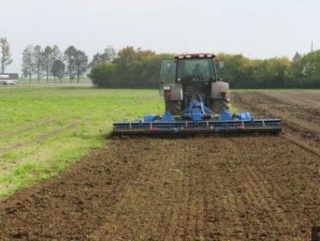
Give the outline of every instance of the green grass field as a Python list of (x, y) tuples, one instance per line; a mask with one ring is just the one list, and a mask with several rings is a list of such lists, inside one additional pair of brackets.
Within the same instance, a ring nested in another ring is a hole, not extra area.
[(111, 131), (113, 122), (125, 119), (136, 119), (148, 113), (163, 114), (163, 101), (156, 90), (111, 90), (80, 87), (58, 87), (56, 88), (0, 88), (0, 198), (5, 198), (20, 189), (57, 174), (79, 159), (93, 148), (98, 148), (103, 145), (106, 135)]
[[(24, 188), (49, 177), (56, 175), (86, 154), (93, 148), (98, 148), (102, 146), (107, 135), (111, 131), (113, 122), (128, 119), (134, 120), (142, 117), (146, 114), (162, 114), (164, 110), (163, 100), (156, 90), (121, 90), (99, 89), (88, 87), (28, 87), (0, 87), (0, 199), (9, 196), (17, 190)], [(283, 92), (289, 90), (258, 90), (262, 91)], [(319, 90), (298, 90), (304, 92), (319, 92)], [(242, 92), (247, 90), (236, 90)]]

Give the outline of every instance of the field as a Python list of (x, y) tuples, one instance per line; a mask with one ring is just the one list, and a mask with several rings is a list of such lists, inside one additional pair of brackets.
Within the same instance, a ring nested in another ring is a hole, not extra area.
[(156, 91), (132, 90), (115, 91), (111, 90), (99, 90), (91, 88), (65, 87), (55, 88), (37, 87), (39, 88), (0, 87), (0, 198), (7, 196), (19, 189), (58, 173), (77, 160), (91, 149), (101, 147), (105, 139), (105, 134), (111, 130), (113, 121), (141, 116), (149, 111), (157, 113), (162, 113), (162, 102)]
[[(256, 116), (273, 116), (283, 119), (283, 132), (278, 136), (254, 136), (222, 138), (210, 137), (200, 137), (184, 139), (149, 139), (145, 138), (107, 139), (101, 144), (105, 132), (109, 131), (113, 118), (135, 117), (135, 106), (138, 102), (141, 107), (136, 115), (151, 112), (162, 113), (162, 104), (155, 91), (132, 91), (93, 90), (89, 88), (53, 89), (14, 89), (10, 95), (0, 89), (0, 99), (9, 102), (19, 101), (27, 106), (18, 110), (16, 104), (9, 114), (2, 109), (1, 123), (6, 127), (1, 132), (1, 165), (5, 166), (9, 160), (8, 169), (1, 168), (0, 190), (11, 189), (11, 178), (38, 183), (31, 187), (20, 191), (0, 203), (0, 240), (291, 240), (310, 240), (312, 226), (320, 224), (320, 91), (236, 91), (232, 93), (232, 102), (238, 110), (250, 111)], [(54, 176), (66, 166), (70, 167), (55, 177), (39, 182), (43, 170)], [(27, 175), (18, 176), (19, 165), (31, 165)], [(10, 124), (10, 115), (19, 119), (21, 128)], [(40, 107), (28, 112), (28, 104), (31, 100), (33, 106), (40, 103)], [(21, 187), (15, 184), (10, 191), (2, 192), (3, 196)], [(33, 150), (24, 156), (24, 148)], [(28, 91), (38, 91), (36, 96), (32, 94), (28, 95)], [(61, 168), (54, 167), (56, 162), (61, 163)], [(56, 104), (49, 102), (51, 98), (55, 98)], [(33, 149), (29, 145), (40, 145)], [(45, 129), (37, 130), (37, 125)], [(49, 153), (59, 153), (58, 157)], [(126, 102), (131, 103), (125, 108)], [(79, 161), (74, 161), (84, 155)], [(66, 153), (67, 159), (62, 158)]]

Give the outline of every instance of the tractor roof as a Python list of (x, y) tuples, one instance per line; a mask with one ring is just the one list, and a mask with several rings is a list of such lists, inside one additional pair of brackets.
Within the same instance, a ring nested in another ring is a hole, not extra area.
[(189, 53), (185, 54), (180, 54), (175, 56), (174, 59), (191, 59), (208, 58), (215, 58), (216, 56), (216, 54), (212, 53)]

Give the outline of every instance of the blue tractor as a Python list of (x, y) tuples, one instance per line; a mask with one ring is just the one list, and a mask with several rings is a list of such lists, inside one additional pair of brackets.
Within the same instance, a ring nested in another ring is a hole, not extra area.
[(211, 135), (219, 133), (269, 133), (276, 134), (281, 131), (281, 120), (270, 118), (253, 118), (248, 112), (233, 114), (230, 113), (229, 84), (221, 80), (220, 73), (223, 67), (223, 63), (216, 58), (216, 55), (209, 53), (198, 53), (194, 54), (183, 54), (175, 56), (173, 60), (163, 60), (161, 65), (160, 76), (160, 95), (164, 96), (165, 108), (165, 113), (162, 115), (146, 115), (142, 120), (130, 122), (132, 121), (117, 122), (113, 124), (113, 128), (112, 135), (150, 135), (171, 134), (176, 135), (189, 134), (207, 134)]

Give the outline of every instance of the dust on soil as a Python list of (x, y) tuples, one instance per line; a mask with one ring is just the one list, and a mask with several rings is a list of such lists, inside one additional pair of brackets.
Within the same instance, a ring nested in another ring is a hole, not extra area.
[[(199, 137), (187, 139), (149, 139), (145, 138), (108, 140), (102, 150), (95, 150), (59, 176), (38, 184), (34, 187), (20, 192), (0, 204), (0, 240), (7, 240), (310, 240), (311, 225), (320, 225), (320, 190), (319, 119), (312, 119), (312, 113), (319, 110), (284, 102), (264, 93), (234, 93), (233, 100), (240, 109), (250, 110), (257, 114), (268, 112), (284, 119), (284, 132), (277, 136), (266, 136), (222, 138)], [(306, 120), (310, 125), (305, 126)], [(285, 111), (280, 111), (285, 106)]]

